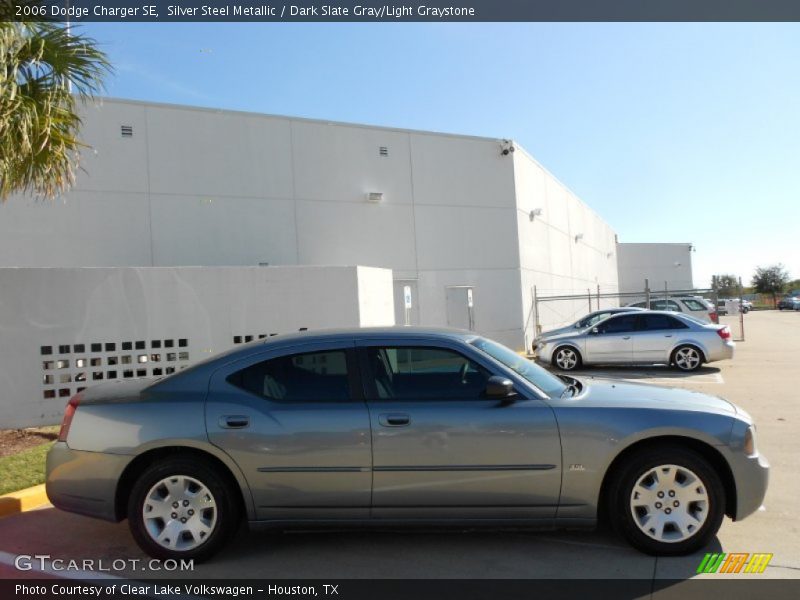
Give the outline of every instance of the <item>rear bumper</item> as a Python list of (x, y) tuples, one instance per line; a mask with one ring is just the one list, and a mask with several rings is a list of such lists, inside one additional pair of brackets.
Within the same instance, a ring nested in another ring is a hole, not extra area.
[(707, 362), (731, 359), (734, 357), (735, 349), (735, 343), (729, 340), (723, 342), (714, 348), (710, 348), (708, 353)]
[(738, 454), (736, 458), (729, 463), (734, 476), (737, 497), (735, 514), (732, 518), (736, 521), (743, 519), (755, 512), (762, 506), (767, 490), (769, 478), (769, 463), (764, 456), (759, 453), (751, 457)]
[(112, 521), (120, 520), (116, 513), (115, 498), (118, 481), (125, 468), (131, 460), (131, 456), (73, 450), (64, 442), (56, 442), (47, 455), (47, 467), (46, 490), (50, 502), (59, 509), (101, 519)]

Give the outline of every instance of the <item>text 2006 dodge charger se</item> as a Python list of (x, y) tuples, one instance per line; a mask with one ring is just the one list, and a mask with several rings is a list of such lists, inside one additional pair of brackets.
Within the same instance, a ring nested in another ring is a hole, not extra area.
[(692, 552), (706, 544), (718, 530), (725, 515), (739, 521), (760, 507), (767, 487), (768, 463), (756, 448), (754, 425), (749, 415), (724, 399), (685, 390), (557, 377), (497, 343), (467, 332), (408, 328), (385, 328), (308, 332), (274, 337), (242, 346), (163, 379), (115, 382), (88, 389), (69, 400), (59, 440), (47, 456), (47, 492), (53, 504), (61, 509), (114, 521), (127, 518), (137, 543), (153, 557), (204, 560), (220, 549), (244, 517), (252, 525), (272, 527), (444, 525), (510, 527), (592, 527), (602, 515), (635, 547), (647, 553), (670, 555)]

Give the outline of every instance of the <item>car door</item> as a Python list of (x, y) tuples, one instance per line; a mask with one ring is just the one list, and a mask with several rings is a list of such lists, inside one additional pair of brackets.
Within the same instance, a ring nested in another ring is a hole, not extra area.
[(626, 314), (628, 313), (608, 318), (586, 333), (585, 344), (585, 362), (594, 363), (626, 363), (631, 361), (633, 357), (633, 345), (632, 336), (636, 326), (636, 313)]
[(553, 412), (543, 401), (519, 396), (515, 403), (485, 398), (487, 379), (498, 370), (489, 358), (463, 344), (458, 347), (406, 339), (402, 341), (389, 339), (358, 342), (372, 429), (373, 473), (372, 514), (374, 518), (515, 518), (546, 519), (554, 517), (559, 497), (561, 475), (559, 435)]
[(296, 346), (289, 349), (267, 352), (221, 368), (211, 378), (206, 406), (206, 423), (210, 441), (229, 454), (241, 469), (250, 487), (258, 519), (307, 518), (368, 518), (370, 505), (372, 456), (369, 416), (358, 379), (354, 345), (350, 342), (345, 346), (329, 343)]
[(633, 362), (664, 363), (669, 362), (669, 355), (675, 343), (677, 330), (688, 327), (676, 319), (668, 315), (658, 314), (646, 314), (638, 316), (638, 323), (636, 331), (632, 334), (633, 346)]

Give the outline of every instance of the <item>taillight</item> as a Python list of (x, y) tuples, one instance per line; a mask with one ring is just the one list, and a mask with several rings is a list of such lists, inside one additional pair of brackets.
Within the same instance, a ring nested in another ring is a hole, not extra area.
[(710, 312), (709, 315), (713, 323), (719, 323), (719, 317), (717, 312)]
[(67, 404), (58, 437), (58, 441), (65, 442), (75, 413), (80, 402), (81, 394), (79, 393), (72, 397)]
[(724, 326), (724, 327), (717, 329), (717, 332), (720, 337), (724, 340), (729, 340), (731, 337), (731, 332), (728, 326)]

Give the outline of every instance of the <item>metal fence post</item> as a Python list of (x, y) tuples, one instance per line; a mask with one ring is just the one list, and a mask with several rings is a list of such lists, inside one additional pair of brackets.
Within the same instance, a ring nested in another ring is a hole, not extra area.
[(650, 295), (649, 280), (645, 278), (645, 288), (646, 304), (646, 308), (649, 309), (651, 308), (650, 303)]

